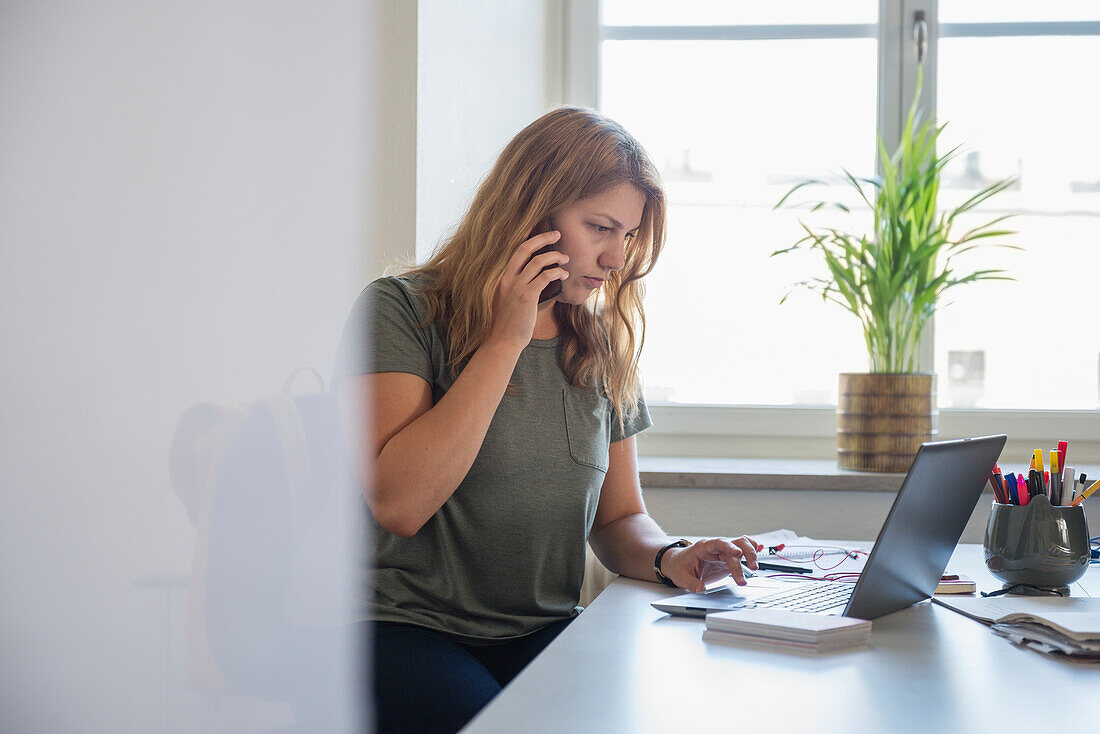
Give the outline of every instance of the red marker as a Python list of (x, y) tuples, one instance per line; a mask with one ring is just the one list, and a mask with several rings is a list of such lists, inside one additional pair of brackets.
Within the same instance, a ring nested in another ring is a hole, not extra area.
[(1066, 467), (1066, 456), (1068, 448), (1068, 442), (1064, 440), (1060, 440), (1057, 444), (1057, 450), (1059, 454), (1059, 467)]

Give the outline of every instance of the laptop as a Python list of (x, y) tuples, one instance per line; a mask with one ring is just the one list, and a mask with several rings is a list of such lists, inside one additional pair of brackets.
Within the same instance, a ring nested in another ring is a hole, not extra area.
[(927, 443), (921, 445), (890, 510), (857, 583), (811, 581), (784, 583), (779, 592), (775, 588), (731, 587), (709, 594), (688, 593), (651, 603), (656, 609), (675, 615), (701, 617), (712, 612), (751, 608), (780, 608), (810, 613), (872, 619), (905, 608), (932, 596), (1008, 437), (1001, 435)]

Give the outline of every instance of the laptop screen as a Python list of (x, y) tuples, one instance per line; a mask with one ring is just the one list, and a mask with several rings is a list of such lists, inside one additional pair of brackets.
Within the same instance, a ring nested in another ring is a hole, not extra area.
[(974, 509), (1007, 438), (1003, 435), (922, 444), (901, 487), (845, 609), (844, 616), (873, 619), (931, 597)]

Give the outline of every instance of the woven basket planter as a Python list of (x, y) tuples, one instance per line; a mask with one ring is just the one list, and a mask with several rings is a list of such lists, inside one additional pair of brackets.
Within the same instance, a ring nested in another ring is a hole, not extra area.
[(930, 373), (894, 374), (870, 373), (840, 373), (839, 380), (838, 420), (838, 463), (840, 468), (864, 471), (903, 473), (907, 471), (922, 443), (931, 440), (937, 432), (938, 412), (936, 408), (935, 375)]

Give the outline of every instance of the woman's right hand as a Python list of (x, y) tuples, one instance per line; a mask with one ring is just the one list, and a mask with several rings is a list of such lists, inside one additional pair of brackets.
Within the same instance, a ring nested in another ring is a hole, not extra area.
[[(554, 250), (532, 257), (536, 251), (559, 240), (560, 232), (552, 230), (531, 237), (520, 245), (509, 261), (494, 298), (493, 309), (493, 322), (487, 340), (508, 344), (521, 350), (529, 344), (534, 330), (541, 292), (554, 280), (565, 280), (569, 275), (561, 266), (570, 260), (564, 253)], [(544, 270), (548, 266), (557, 266)]]

